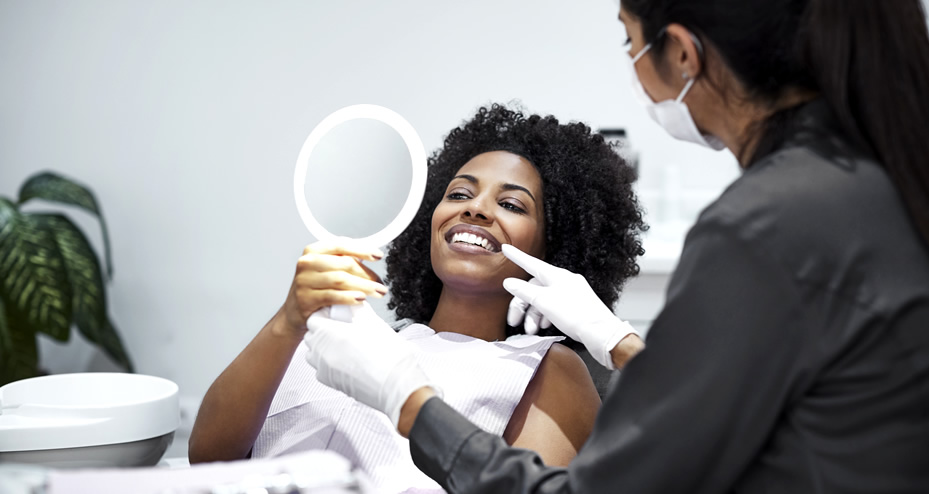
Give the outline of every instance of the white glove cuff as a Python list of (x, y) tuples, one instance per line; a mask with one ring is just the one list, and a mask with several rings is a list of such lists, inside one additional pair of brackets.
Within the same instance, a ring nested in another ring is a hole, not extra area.
[(424, 373), (413, 355), (409, 355), (398, 362), (387, 377), (381, 390), (380, 401), (383, 405), (383, 410), (387, 415), (394, 427), (398, 426), (401, 409), (413, 392), (423, 387), (431, 387), (440, 398), (444, 395), (442, 390)]
[(602, 346), (595, 349), (589, 349), (593, 357), (606, 368), (610, 370), (616, 370), (610, 353), (622, 339), (631, 334), (639, 334), (629, 323), (618, 318), (615, 318), (617, 324), (614, 327), (613, 331), (610, 332), (608, 337), (604, 339)]

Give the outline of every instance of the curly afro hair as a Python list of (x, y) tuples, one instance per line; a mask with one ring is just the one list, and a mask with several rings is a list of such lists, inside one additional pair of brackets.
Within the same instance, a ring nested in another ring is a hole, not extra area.
[[(433, 211), (443, 198), (447, 185), (461, 167), (474, 157), (485, 152), (506, 151), (523, 157), (535, 166), (542, 178), (546, 232), (546, 262), (585, 276), (594, 291), (609, 308), (613, 306), (625, 281), (639, 272), (636, 257), (644, 254), (639, 235), (647, 229), (631, 185), (636, 174), (602, 137), (582, 123), (561, 124), (554, 116), (525, 115), (500, 104), (479, 108), (474, 117), (449, 133), (442, 148), (429, 157), (427, 185), (422, 203), (411, 225), (388, 247), (386, 282), (390, 285), (391, 297), (388, 308), (395, 310), (398, 319), (407, 318), (426, 324), (431, 318), (438, 304), (442, 283), (432, 269), (430, 252), (431, 218)], [(539, 334), (560, 335), (553, 327)], [(510, 334), (523, 332), (521, 328), (509, 328)]]

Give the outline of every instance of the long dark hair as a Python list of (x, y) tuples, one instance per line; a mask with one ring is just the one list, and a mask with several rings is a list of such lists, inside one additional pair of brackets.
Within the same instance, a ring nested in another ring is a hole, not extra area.
[[(644, 40), (653, 42), (652, 57), (662, 52), (666, 37), (657, 35), (668, 24), (677, 22), (713, 45), (753, 98), (759, 101), (774, 102), (789, 89), (807, 89), (819, 92), (832, 108), (848, 138), (863, 147), (883, 165), (896, 185), (924, 241), (929, 245), (929, 33), (921, 0), (622, 0), (622, 8), (641, 21)], [(764, 133), (785, 118), (782, 114), (773, 116), (761, 128)]]

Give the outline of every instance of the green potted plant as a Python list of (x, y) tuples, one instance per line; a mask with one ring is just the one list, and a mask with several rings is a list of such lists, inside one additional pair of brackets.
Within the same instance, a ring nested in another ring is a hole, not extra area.
[(59, 175), (49, 172), (41, 172), (30, 177), (20, 188), (18, 202), (0, 196), (0, 385), (40, 374), (37, 338), (40, 332), (60, 341), (68, 341), (74, 325), (89, 342), (100, 348), (121, 367), (132, 373), (133, 366), (107, 311), (104, 277), (98, 257), (83, 233), (68, 217), (59, 213), (24, 213), (20, 207), (26, 202), (36, 199), (78, 207), (94, 215), (100, 222), (103, 240), (107, 280), (112, 276), (107, 230), (97, 202), (89, 189)]

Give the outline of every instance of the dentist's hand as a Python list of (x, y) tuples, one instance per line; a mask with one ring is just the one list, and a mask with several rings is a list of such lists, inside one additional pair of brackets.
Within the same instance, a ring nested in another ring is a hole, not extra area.
[(524, 326), (527, 331), (537, 331), (539, 327), (546, 327), (552, 324), (571, 338), (582, 343), (599, 363), (610, 369), (616, 369), (611, 353), (623, 339), (630, 335), (638, 335), (630, 324), (621, 320), (599, 299), (583, 276), (549, 264), (531, 256), (510, 245), (502, 245), (503, 254), (533, 277), (529, 282), (514, 278), (504, 279), (504, 288), (516, 297), (510, 304), (507, 320), (511, 326), (517, 326), (525, 320)]
[(355, 312), (353, 323), (344, 322), (329, 318), (329, 308), (324, 308), (313, 313), (307, 322), (307, 332), (303, 340), (308, 348), (306, 359), (317, 371), (317, 378), (320, 382), (386, 414), (397, 428), (402, 407), (414, 392), (425, 387), (431, 387), (441, 396), (440, 391), (424, 373), (417, 362), (417, 348), (403, 339), (378, 316), (367, 303), (360, 310)]
[[(538, 333), (540, 329), (545, 329), (551, 327), (552, 323), (548, 318), (543, 315), (537, 307), (522, 299), (514, 296), (509, 305), (507, 317), (507, 321), (510, 326), (517, 326), (522, 322), (524, 330), (528, 334), (533, 335)], [(543, 286), (538, 278), (533, 277), (527, 283), (537, 286)]]

